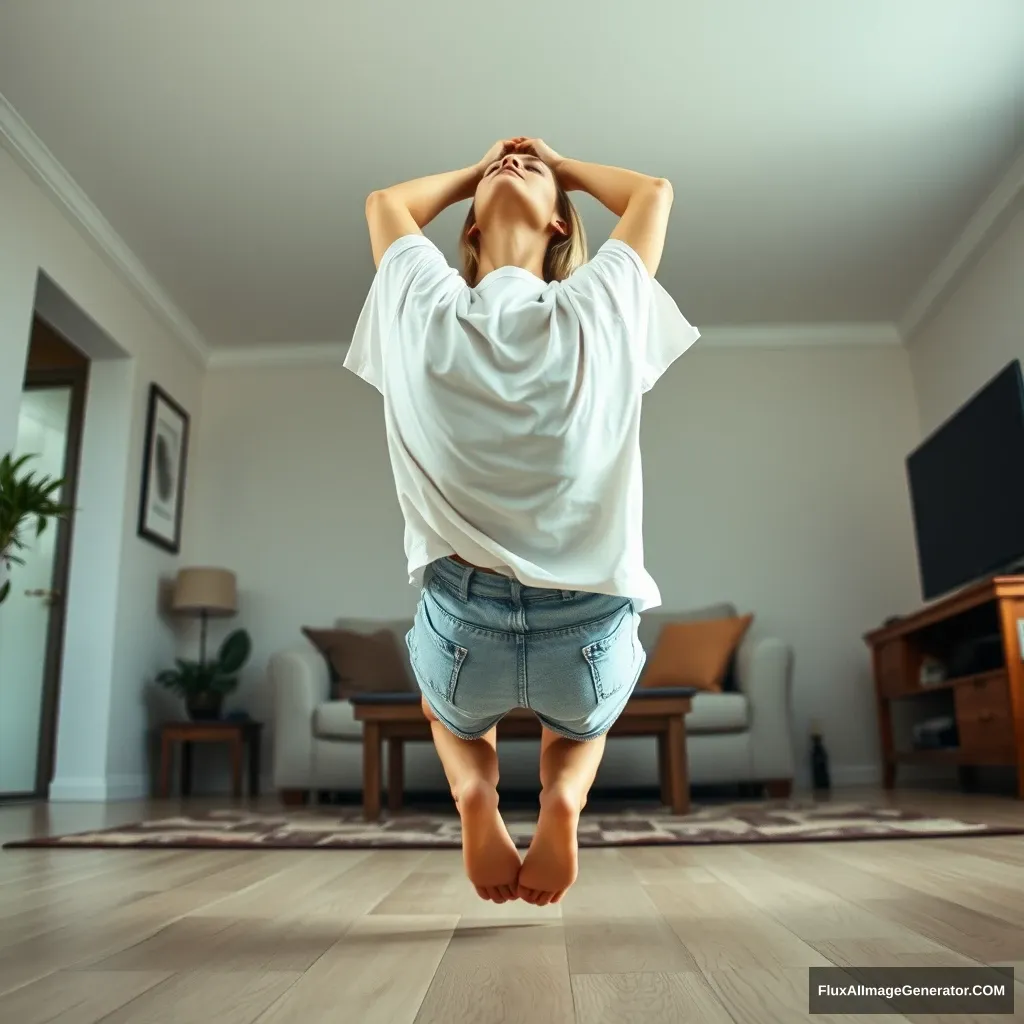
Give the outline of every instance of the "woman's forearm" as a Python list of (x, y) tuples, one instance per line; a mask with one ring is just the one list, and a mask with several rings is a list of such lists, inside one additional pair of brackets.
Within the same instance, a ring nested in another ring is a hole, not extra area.
[(450, 205), (473, 197), (481, 176), (480, 167), (474, 166), (435, 174), (400, 183), (381, 190), (378, 194), (404, 205), (419, 228), (423, 228)]
[(591, 195), (619, 217), (623, 215), (631, 198), (638, 193), (663, 184), (664, 179), (617, 167), (592, 163), (567, 158), (560, 161), (554, 169), (559, 180), (567, 191), (584, 191)]

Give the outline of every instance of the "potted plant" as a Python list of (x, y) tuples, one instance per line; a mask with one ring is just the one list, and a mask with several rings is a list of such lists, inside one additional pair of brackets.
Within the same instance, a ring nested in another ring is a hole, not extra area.
[(159, 673), (156, 679), (157, 684), (181, 696), (184, 700), (189, 717), (196, 721), (218, 720), (221, 716), (224, 697), (235, 690), (238, 684), (238, 674), (251, 654), (251, 639), (246, 630), (240, 628), (227, 636), (212, 660), (191, 661), (184, 659), (176, 659), (176, 667)]
[(22, 468), (35, 456), (27, 454), (16, 458), (10, 452), (0, 459), (0, 604), (8, 597), (11, 588), (10, 569), (14, 564), (24, 565), (24, 560), (17, 554), (29, 546), (30, 539), (36, 539), (43, 533), (51, 519), (65, 518), (73, 511), (72, 507), (61, 503), (54, 497), (66, 481), (29, 472), (22, 475)]

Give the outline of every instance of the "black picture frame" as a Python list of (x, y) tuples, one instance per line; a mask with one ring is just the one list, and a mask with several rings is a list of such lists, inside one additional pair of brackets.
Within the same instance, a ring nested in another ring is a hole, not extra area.
[(172, 554), (179, 554), (188, 460), (190, 417), (186, 410), (156, 383), (151, 383), (149, 390), (138, 521), (138, 536)]

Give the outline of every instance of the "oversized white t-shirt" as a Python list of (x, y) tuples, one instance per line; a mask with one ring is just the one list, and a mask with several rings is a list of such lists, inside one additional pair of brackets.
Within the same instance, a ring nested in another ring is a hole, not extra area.
[(428, 238), (415, 233), (398, 239), (385, 251), (355, 329), (345, 366), (378, 389), (383, 397), (390, 458), (404, 525), (410, 583), (421, 585), (426, 565), (454, 553), (473, 564), (498, 570), (529, 586), (608, 593), (632, 598), (639, 612), (662, 603), (659, 588), (644, 565), (642, 472), (639, 439), (642, 398), (668, 366), (700, 337), (631, 247), (612, 238), (566, 280), (549, 283), (520, 267), (508, 266), (491, 271), (471, 288)]

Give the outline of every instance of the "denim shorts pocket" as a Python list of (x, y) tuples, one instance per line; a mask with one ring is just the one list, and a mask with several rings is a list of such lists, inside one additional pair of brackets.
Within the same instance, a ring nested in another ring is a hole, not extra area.
[(408, 635), (407, 641), (411, 663), (417, 676), (422, 683), (449, 702), (453, 701), (461, 669), (469, 651), (441, 635), (431, 622), (426, 602), (421, 601), (415, 617), (414, 625)]
[(583, 655), (589, 666), (598, 698), (601, 702), (633, 683), (638, 672), (638, 650), (637, 623), (634, 605), (630, 601), (609, 634), (583, 647)]

